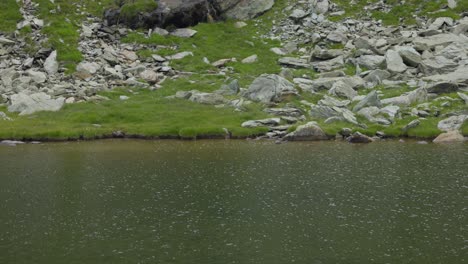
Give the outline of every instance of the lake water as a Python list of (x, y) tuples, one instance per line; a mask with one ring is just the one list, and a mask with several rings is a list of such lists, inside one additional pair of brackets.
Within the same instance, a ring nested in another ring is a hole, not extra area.
[(390, 142), (356, 145), (328, 142), (292, 143), (277, 145), (268, 141), (160, 141), (106, 140), (91, 142), (57, 143), (11, 147), (0, 146), (0, 263), (253, 263), (257, 264), (294, 263), (468, 263), (468, 144), (443, 145)]

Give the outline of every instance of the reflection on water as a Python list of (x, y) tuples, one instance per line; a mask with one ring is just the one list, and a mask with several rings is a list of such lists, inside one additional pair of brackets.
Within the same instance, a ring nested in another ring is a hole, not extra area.
[(267, 142), (225, 141), (99, 141), (89, 142), (0, 147), (0, 263), (306, 263), (466, 263), (468, 259), (467, 203), (468, 189), (468, 145), (442, 145), (388, 142), (360, 146), (331, 142), (275, 144)]

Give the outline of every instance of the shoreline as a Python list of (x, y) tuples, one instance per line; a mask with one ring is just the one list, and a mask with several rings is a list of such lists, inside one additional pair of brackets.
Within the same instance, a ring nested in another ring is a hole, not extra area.
[[(40, 137), (30, 138), (0, 138), (0, 145), (5, 141), (13, 141), (27, 143), (58, 143), (73, 142), (86, 141), (88, 142), (104, 140), (117, 139), (126, 140), (131, 139), (149, 141), (162, 141), (167, 140), (186, 141), (209, 140), (261, 140), (274, 141), (279, 144), (290, 142), (325, 142), (334, 141), (350, 143), (346, 138), (339, 139), (334, 136), (327, 136), (327, 139), (311, 140), (283, 140), (279, 138), (269, 138), (264, 135), (248, 136), (232, 136), (210, 135), (204, 135), (192, 137), (173, 136), (169, 135), (157, 136), (148, 136), (136, 134), (128, 134), (123, 135), (106, 135), (91, 137), (66, 138), (44, 138)], [(435, 137), (414, 137), (410, 136), (402, 137), (396, 137), (388, 136), (386, 137), (373, 137), (374, 141), (369, 143), (371, 143), (390, 140), (395, 141), (405, 140), (418, 141), (424, 141), (431, 144)], [(465, 142), (468, 142), (467, 137), (465, 137)], [(355, 144), (362, 144), (360, 143), (352, 143)]]

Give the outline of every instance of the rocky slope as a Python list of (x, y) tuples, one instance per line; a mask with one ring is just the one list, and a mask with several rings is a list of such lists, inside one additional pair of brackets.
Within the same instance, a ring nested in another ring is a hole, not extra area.
[[(263, 137), (290, 140), (320, 140), (332, 137), (330, 132), (325, 132), (328, 126), (336, 128), (336, 138), (346, 138), (351, 142), (367, 142), (387, 136), (407, 136), (420, 126), (436, 121), (435, 127), (443, 134), (437, 141), (464, 140), (460, 132), (468, 118), (468, 16), (455, 20), (449, 17), (423, 18), (416, 25), (384, 26), (378, 20), (350, 18), (334, 23), (328, 18), (343, 14), (342, 8), (327, 0), (291, 1), (278, 17), (269, 32), (263, 32), (256, 38), (279, 40), (282, 44), (271, 48), (271, 55), (280, 57), (277, 62), (282, 68), (281, 72), (259, 75), (245, 88), (232, 78), (216, 91), (187, 90), (182, 87), (167, 100), (186, 100), (200, 104), (213, 105), (213, 109), (226, 108), (241, 112), (247, 111), (250, 104), (262, 105), (269, 119), (250, 120), (238, 125), (247, 128), (265, 127), (269, 132)], [(170, 55), (153, 54), (143, 59), (137, 53), (147, 48), (146, 44), (124, 43), (120, 40), (134, 31), (116, 23), (108, 11), (106, 21), (91, 16), (80, 25), (80, 49), (84, 58), (72, 75), (66, 74), (57, 60), (57, 52), (49, 48), (42, 48), (32, 56), (27, 53), (25, 40), (17, 35), (0, 35), (0, 103), (8, 106), (8, 111), (26, 115), (41, 111), (58, 111), (66, 104), (75, 104), (81, 102), (100, 102), (110, 99), (98, 93), (117, 87), (157, 90), (165, 88), (165, 82), (193, 74), (173, 67), (175, 61), (183, 60), (194, 55), (192, 51), (180, 50), (177, 44), (163, 47), (175, 51)], [(142, 14), (142, 18), (158, 17), (158, 21), (141, 20), (132, 26), (143, 24), (152, 28), (146, 34), (184, 39), (191, 39), (197, 32), (190, 28), (163, 29), (167, 25), (187, 26), (212, 17), (251, 18), (271, 8), (273, 1), (179, 1), (161, 0), (153, 15)], [(47, 37), (41, 31), (45, 21), (36, 17), (37, 4), (33, 1), (24, 0), (21, 10), (24, 19), (18, 23), (18, 30), (28, 26), (33, 30), (30, 34), (36, 43), (44, 43)], [(262, 63), (262, 59), (254, 54), (245, 58), (226, 58), (212, 62), (206, 57), (199, 63), (208, 64), (215, 70), (212, 74), (229, 77), (235, 70), (229, 65), (239, 59), (241, 64), (252, 65)], [(385, 2), (377, 2), (367, 8), (389, 9)], [(238, 22), (233, 25), (240, 30), (248, 24), (259, 21)], [(11, 114), (0, 112), (0, 119), (11, 120)], [(179, 25), (173, 21), (183, 21), (179, 17), (189, 18)], [(121, 96), (120, 100), (127, 100), (128, 96)]]

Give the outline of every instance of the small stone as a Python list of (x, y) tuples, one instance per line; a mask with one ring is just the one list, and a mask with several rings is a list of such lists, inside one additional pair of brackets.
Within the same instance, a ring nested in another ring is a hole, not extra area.
[(243, 59), (241, 62), (245, 64), (249, 64), (254, 63), (258, 61), (258, 56), (256, 55), (252, 55), (248, 57)]
[(186, 38), (190, 38), (197, 34), (197, 31), (192, 29), (184, 28), (180, 28), (182, 29), (177, 29), (169, 34), (177, 37)]
[(129, 99), (130, 97), (123, 95), (122, 95), (118, 98), (122, 101), (125, 101)]

